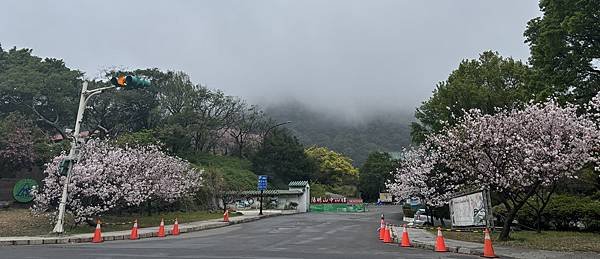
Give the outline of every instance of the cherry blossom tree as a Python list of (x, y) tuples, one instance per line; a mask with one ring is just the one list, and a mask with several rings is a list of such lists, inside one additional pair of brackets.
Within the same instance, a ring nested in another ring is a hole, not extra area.
[[(156, 146), (142, 147), (116, 147), (106, 141), (96, 140), (90, 140), (83, 147), (80, 154), (80, 160), (74, 165), (69, 188), (67, 211), (74, 215), (76, 223), (88, 221), (105, 213), (113, 212), (121, 209), (137, 207), (148, 201), (154, 201), (171, 203), (192, 193), (200, 187), (202, 173), (193, 168), (188, 162), (175, 157), (171, 157), (163, 153)], [(58, 167), (65, 155), (61, 155), (53, 159), (51, 163), (47, 164), (44, 173), (43, 188), (35, 191), (35, 202), (33, 208), (34, 212), (52, 212), (57, 208), (60, 198), (63, 184), (66, 178), (59, 173)]]
[[(431, 212), (432, 208), (440, 207), (447, 203), (451, 195), (457, 191), (449, 175), (444, 172), (447, 169), (443, 167), (439, 160), (440, 156), (438, 152), (427, 143), (403, 150), (403, 158), (400, 162), (399, 167), (392, 173), (393, 178), (385, 185), (392, 194), (400, 199), (418, 198)], [(432, 216), (432, 213), (427, 214)]]
[(594, 154), (599, 144), (600, 134), (596, 125), (587, 115), (577, 115), (578, 106), (567, 104), (562, 107), (552, 100), (539, 104), (530, 103), (522, 110), (513, 110), (501, 111), (494, 115), (483, 115), (479, 110), (471, 110), (464, 115), (458, 124), (447, 129), (445, 133), (430, 136), (428, 140), (436, 149), (445, 167), (451, 169), (449, 177), (461, 184), (458, 188), (480, 187), (487, 188), (497, 193), (500, 200), (508, 209), (500, 239), (504, 240), (508, 239), (511, 224), (520, 208), (541, 188), (552, 186), (561, 179), (576, 177), (575, 173), (587, 164), (596, 160)]
[(0, 175), (11, 177), (14, 177), (14, 171), (31, 168), (34, 164), (36, 159), (35, 145), (33, 135), (33, 128), (30, 121), (27, 120), (22, 116), (18, 114), (11, 114), (5, 118), (0, 120)]

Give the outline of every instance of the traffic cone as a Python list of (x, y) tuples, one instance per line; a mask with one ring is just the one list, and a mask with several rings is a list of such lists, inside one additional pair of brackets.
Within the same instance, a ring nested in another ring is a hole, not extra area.
[(499, 257), (495, 255), (490, 236), (489, 231), (487, 228), (484, 231), (484, 248), (483, 257), (490, 258), (496, 258)]
[(228, 210), (226, 210), (223, 215), (223, 221), (225, 222), (229, 222), (229, 215)]
[(164, 223), (164, 219), (161, 218), (160, 227), (159, 225), (158, 235), (156, 236), (161, 237), (165, 237), (165, 230)]
[(447, 252), (448, 250), (445, 244), (444, 238), (443, 238), (442, 234), (441, 227), (438, 227), (437, 239), (436, 240), (435, 251), (438, 252)]
[(138, 225), (137, 218), (134, 222), (134, 224), (131, 230), (130, 239), (131, 240), (135, 240), (139, 238), (138, 231)]
[(379, 239), (382, 240), (383, 240), (384, 236), (385, 227), (385, 223), (383, 218), (383, 214), (382, 213), (382, 218), (380, 223), (379, 234)]
[(99, 243), (103, 242), (103, 239), (101, 235), (101, 224), (100, 220), (97, 220), (97, 224), (96, 227), (92, 241), (94, 243)]
[(175, 223), (174, 223), (172, 231), (172, 235), (179, 235), (180, 233), (178, 222), (177, 217), (175, 220)]
[(412, 246), (409, 239), (407, 228), (406, 229), (406, 224), (403, 225), (403, 230), (401, 243), (400, 246), (403, 247), (410, 247)]
[(384, 235), (384, 237), (383, 242), (386, 243), (390, 243), (392, 242), (391, 238), (390, 229), (387, 225), (385, 228)]

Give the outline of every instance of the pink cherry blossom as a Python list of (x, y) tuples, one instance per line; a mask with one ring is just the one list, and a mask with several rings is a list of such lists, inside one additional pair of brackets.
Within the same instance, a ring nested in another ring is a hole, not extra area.
[[(200, 187), (202, 171), (198, 171), (189, 163), (179, 158), (166, 155), (155, 146), (143, 147), (119, 147), (111, 145), (108, 141), (96, 140), (89, 140), (82, 148), (80, 155), (81, 159), (74, 165), (69, 188), (67, 211), (75, 217), (76, 222), (82, 222), (109, 212), (138, 206), (147, 201), (159, 201), (171, 203), (196, 191)], [(43, 188), (35, 191), (35, 202), (33, 208), (34, 212), (41, 213), (53, 212), (58, 206), (63, 184), (67, 177), (59, 175), (58, 168), (59, 164), (64, 158), (63, 154), (47, 164), (44, 173)]]

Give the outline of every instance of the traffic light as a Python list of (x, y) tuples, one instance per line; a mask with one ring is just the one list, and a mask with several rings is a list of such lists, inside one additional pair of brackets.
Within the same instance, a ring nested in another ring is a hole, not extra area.
[(66, 176), (68, 173), (69, 167), (72, 162), (73, 161), (65, 157), (60, 163), (58, 169), (59, 174), (63, 176)]
[(128, 75), (129, 76), (119, 75), (120, 76), (111, 78), (111, 83), (116, 86), (121, 87), (122, 87), (127, 90), (129, 90), (148, 87), (152, 84), (147, 80), (140, 77)]

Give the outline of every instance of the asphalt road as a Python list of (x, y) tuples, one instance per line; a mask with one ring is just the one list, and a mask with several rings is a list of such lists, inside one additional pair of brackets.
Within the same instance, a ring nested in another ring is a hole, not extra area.
[(479, 258), (449, 253), (441, 253), (415, 248), (401, 248), (396, 244), (384, 244), (379, 241), (377, 231), (380, 213), (384, 212), (388, 220), (397, 222), (401, 221), (400, 207), (386, 207), (384, 208), (372, 208), (370, 212), (357, 214), (324, 214), (312, 213), (268, 218), (258, 221), (204, 231), (183, 234), (176, 237), (156, 238), (131, 241), (113, 241), (96, 244), (43, 245), (29, 246), (12, 246), (0, 247), (0, 258), (168, 258), (230, 258), (251, 259), (258, 258), (281, 259), (304, 258), (325, 258), (329, 259), (342, 258)]

